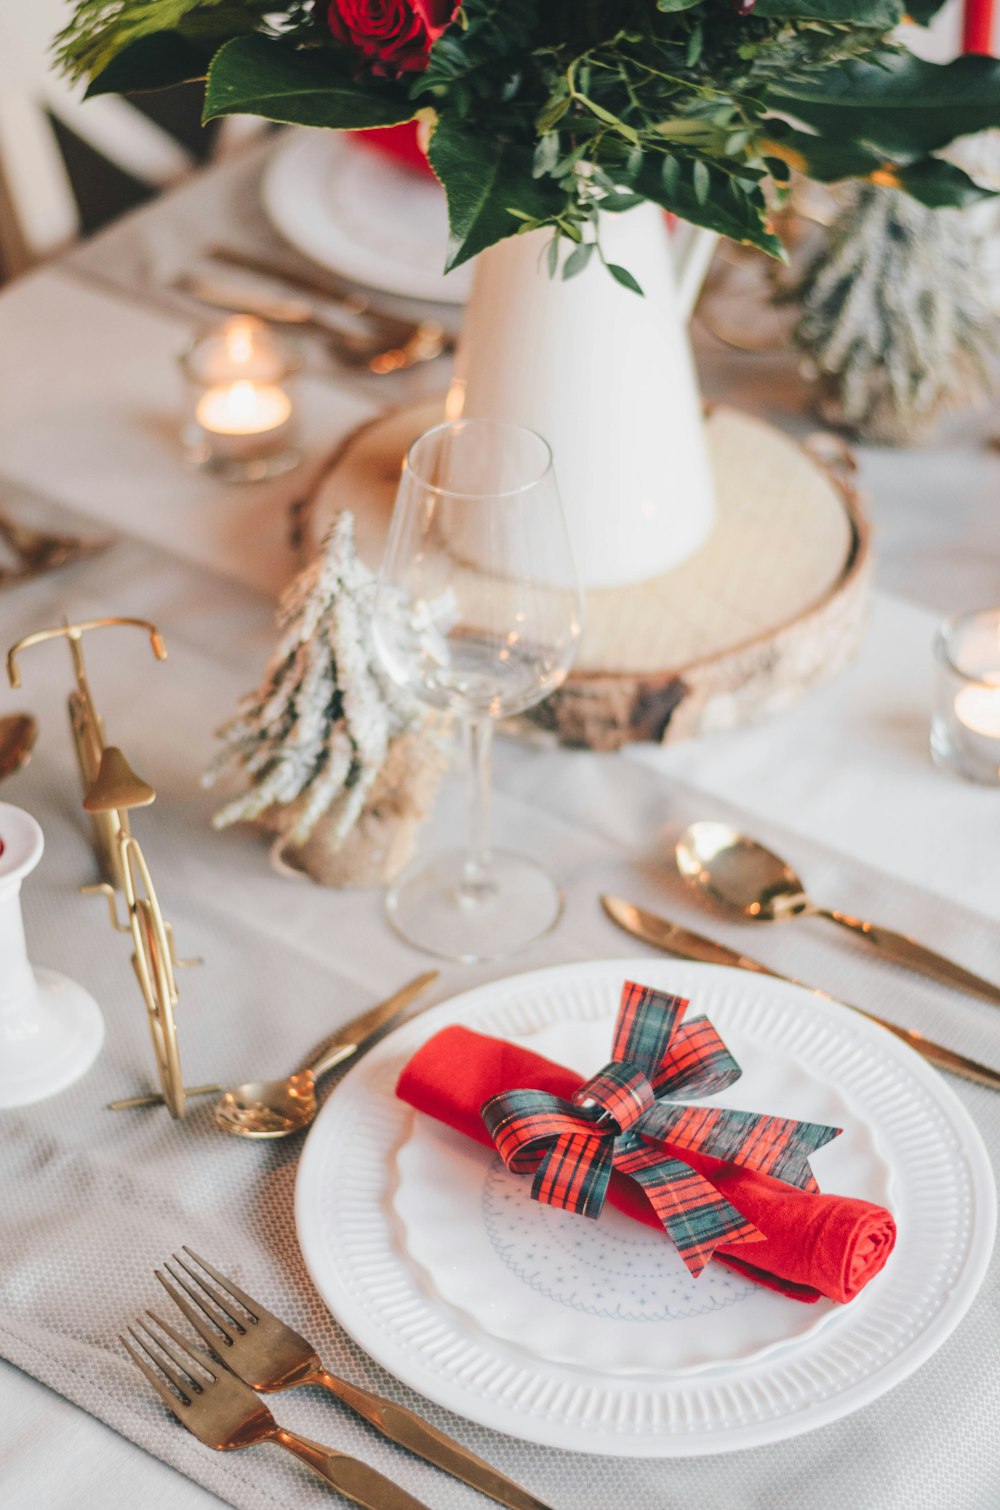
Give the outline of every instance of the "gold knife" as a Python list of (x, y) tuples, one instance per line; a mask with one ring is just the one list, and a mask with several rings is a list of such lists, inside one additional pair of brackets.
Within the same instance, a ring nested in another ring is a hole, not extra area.
[(1000, 1070), (981, 1064), (912, 1030), (901, 1027), (790, 976), (785, 975), (738, 951), (671, 922), (620, 898), (602, 894), (600, 901), (607, 915), (627, 933), (652, 946), (686, 959), (742, 969), (797, 985), (826, 1000), (833, 1000), (893, 1033), (936, 1067), (992, 1089), (1000, 1090)]
[[(440, 971), (432, 970), (417, 977), (387, 999), (354, 1018), (333, 1035), (321, 1060), (312, 1066), (314, 1076), (324, 1073), (340, 1064), (366, 1046), (374, 1035), (402, 1012), (427, 987), (439, 977)], [(164, 1097), (159, 1093), (133, 1097), (108, 1103), (108, 1109), (119, 1110), (163, 1104)], [(190, 1096), (218, 1092), (223, 1088), (218, 1084), (196, 1087), (186, 1092)]]

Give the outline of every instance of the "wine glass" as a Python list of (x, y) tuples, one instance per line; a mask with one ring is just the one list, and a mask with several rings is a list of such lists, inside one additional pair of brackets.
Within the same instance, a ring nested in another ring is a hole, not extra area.
[(387, 892), (386, 907), (390, 923), (409, 941), (434, 954), (465, 961), (499, 958), (523, 947), (554, 927), (562, 911), (562, 892), (544, 869), (528, 858), (492, 848), (490, 838), (490, 758), (494, 721), (520, 713), (539, 702), (564, 681), (574, 657), (582, 625), (582, 601), (548, 445), (536, 433), (512, 424), (472, 419), (441, 424), (417, 438), (407, 454), (397, 495), (374, 610), (374, 645), (391, 678), (433, 707), (453, 711), (464, 723), (469, 765), (468, 847), (410, 867)]

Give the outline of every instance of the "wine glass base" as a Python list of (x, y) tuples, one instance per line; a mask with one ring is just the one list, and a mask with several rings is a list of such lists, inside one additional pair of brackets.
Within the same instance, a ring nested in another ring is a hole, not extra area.
[(524, 949), (554, 928), (563, 912), (564, 893), (541, 867), (526, 857), (503, 851), (492, 851), (489, 884), (470, 895), (466, 884), (467, 851), (451, 851), (405, 871), (386, 893), (386, 915), (393, 928), (408, 942), (433, 955), (465, 963), (500, 959)]

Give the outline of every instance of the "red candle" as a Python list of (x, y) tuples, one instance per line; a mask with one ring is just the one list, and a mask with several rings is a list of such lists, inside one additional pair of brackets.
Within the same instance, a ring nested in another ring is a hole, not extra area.
[(994, 15), (994, 0), (965, 0), (962, 33), (962, 47), (964, 53), (991, 54), (993, 45)]

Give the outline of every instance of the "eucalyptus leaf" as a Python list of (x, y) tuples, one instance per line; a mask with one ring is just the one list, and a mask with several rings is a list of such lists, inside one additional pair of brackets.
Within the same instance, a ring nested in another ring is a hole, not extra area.
[(591, 242), (583, 242), (575, 247), (566, 259), (563, 266), (562, 273), (563, 280), (568, 280), (582, 273), (588, 264), (595, 249), (595, 244)]
[(206, 121), (223, 115), (249, 113), (284, 123), (343, 129), (373, 128), (401, 123), (412, 118), (418, 108), (398, 86), (386, 81), (379, 87), (369, 81), (363, 83), (344, 74), (337, 54), (327, 49), (300, 50), (287, 43), (255, 35), (233, 39), (222, 47), (210, 65), (205, 97), (204, 117)]
[(679, 174), (676, 186), (668, 192), (661, 173), (653, 164), (646, 165), (635, 187), (650, 200), (684, 219), (742, 243), (756, 246), (778, 259), (786, 259), (783, 245), (769, 225), (763, 203), (754, 199), (760, 194), (755, 184), (750, 190), (742, 188), (738, 179), (720, 175), (717, 190), (715, 184), (704, 204), (695, 195), (689, 163)]
[(620, 265), (613, 263), (605, 263), (607, 270), (617, 282), (626, 288), (643, 298), (643, 292), (642, 287), (628, 270)]

